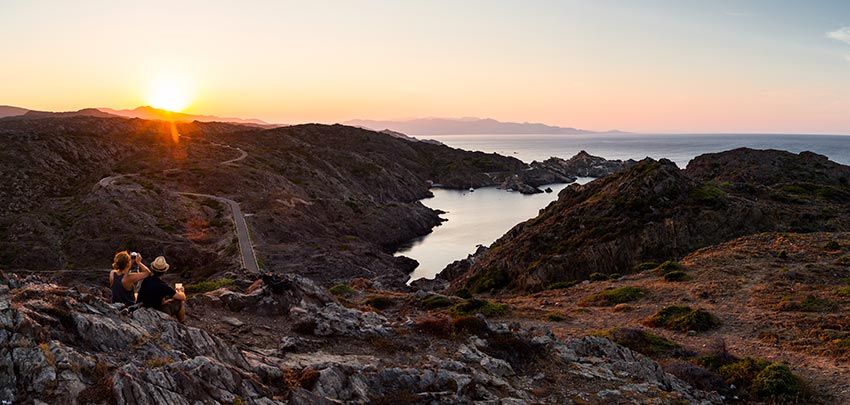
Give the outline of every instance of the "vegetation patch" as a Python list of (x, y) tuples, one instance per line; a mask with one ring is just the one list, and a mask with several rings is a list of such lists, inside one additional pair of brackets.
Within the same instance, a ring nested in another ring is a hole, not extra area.
[(438, 317), (430, 316), (424, 316), (426, 317), (419, 318), (414, 321), (413, 329), (418, 332), (443, 337), (449, 337), (452, 333), (452, 324), (448, 317), (442, 316)]
[(700, 332), (709, 330), (718, 327), (721, 323), (719, 319), (707, 311), (700, 309), (693, 309), (687, 306), (667, 306), (645, 321), (645, 325), (656, 327), (663, 327), (668, 329), (686, 332), (691, 330)]
[(194, 284), (190, 284), (185, 286), (185, 292), (192, 294), (200, 294), (216, 290), (220, 288), (226, 287), (234, 284), (234, 280), (230, 278), (220, 278), (212, 280), (205, 280)]
[(453, 302), (450, 298), (443, 295), (436, 294), (432, 294), (422, 299), (421, 302), (422, 307), (426, 309), (434, 309), (452, 306)]
[(631, 286), (609, 289), (585, 297), (579, 304), (582, 306), (611, 306), (622, 303), (631, 302), (643, 297), (646, 293), (643, 289)]
[(337, 284), (330, 288), (328, 291), (332, 294), (338, 297), (347, 297), (352, 295), (356, 293), (354, 289), (347, 284)]
[(833, 251), (838, 250), (842, 249), (841, 248), (840, 244), (836, 241), (829, 241), (824, 247), (825, 249)]
[(481, 314), (487, 317), (495, 317), (505, 315), (508, 311), (508, 307), (506, 304), (496, 303), (490, 301), (478, 299), (468, 299), (453, 306), (449, 311), (452, 315), (459, 316), (467, 316), (475, 314)]
[(625, 347), (645, 355), (652, 357), (669, 357), (678, 356), (684, 352), (680, 345), (670, 340), (641, 329), (631, 328), (614, 328), (597, 334)]
[(608, 276), (602, 273), (594, 272), (596, 273), (591, 273), (589, 276), (589, 280), (592, 281), (603, 281), (608, 280)]
[(712, 184), (704, 184), (696, 188), (692, 189), (689, 195), (692, 199), (702, 204), (715, 205), (722, 203), (726, 195), (726, 192), (720, 188)]
[(798, 400), (805, 395), (805, 387), (801, 379), (792, 373), (786, 365), (774, 362), (768, 365), (756, 375), (752, 383), (752, 391), (758, 398), (768, 400), (774, 400), (784, 402), (790, 400)]
[(462, 288), (456, 291), (455, 291), (453, 295), (459, 297), (459, 298), (468, 299), (472, 298), (472, 295), (467, 288)]
[(500, 289), (506, 287), (511, 281), (511, 279), (503, 269), (487, 269), (482, 271), (481, 271), (470, 278), (467, 285), (468, 285), (470, 291), (476, 293), (487, 292)]
[(674, 261), (666, 261), (655, 267), (655, 271), (661, 275), (665, 275), (668, 273), (676, 271), (685, 271), (686, 267), (678, 262)]
[(482, 319), (475, 316), (461, 316), (452, 320), (452, 326), (453, 330), (459, 333), (465, 333), (480, 336), (485, 336), (489, 333), (489, 329), (485, 320)]
[(383, 310), (393, 306), (396, 304), (396, 300), (391, 297), (383, 295), (372, 295), (366, 299), (365, 303), (375, 309), (379, 310)]
[(838, 295), (846, 297), (850, 297), (850, 286), (845, 286), (847, 287), (840, 287), (835, 289), (835, 293)]
[(643, 262), (634, 266), (633, 271), (637, 273), (638, 272), (640, 272), (654, 269), (658, 267), (659, 267), (659, 263), (653, 262)]
[(692, 278), (685, 272), (680, 270), (676, 270), (668, 273), (664, 274), (664, 279), (669, 282), (675, 282), (686, 281)]
[(551, 322), (561, 322), (567, 320), (567, 319), (566, 315), (560, 312), (553, 311), (546, 314), (546, 319)]
[(823, 299), (813, 295), (809, 295), (801, 300), (797, 301), (789, 299), (785, 299), (780, 302), (777, 309), (781, 311), (810, 312), (829, 312), (834, 310), (838, 307), (836, 303)]
[(574, 286), (578, 284), (578, 281), (572, 280), (570, 281), (561, 281), (550, 284), (546, 287), (546, 290), (553, 290), (566, 289)]

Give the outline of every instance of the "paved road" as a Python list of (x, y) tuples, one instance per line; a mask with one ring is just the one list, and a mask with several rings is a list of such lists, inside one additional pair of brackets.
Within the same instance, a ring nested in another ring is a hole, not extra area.
[[(243, 268), (252, 273), (259, 273), (260, 271), (249, 233), (247, 223), (239, 205), (236, 201), (228, 198), (206, 194), (183, 192), (178, 192), (178, 194), (189, 196), (193, 196), (213, 199), (223, 203), (229, 206), (231, 210), (239, 245), (241, 262)], [(97, 185), (105, 188), (115, 186), (115, 181), (123, 177), (130, 177), (137, 176), (139, 173), (108, 176), (98, 181)], [(241, 153), (239, 157), (219, 163), (224, 165), (234, 163), (245, 159), (249, 154), (240, 148), (235, 148), (228, 145), (213, 143), (217, 146), (225, 147), (238, 150)], [(140, 188), (134, 188), (131, 190), (140, 191)], [(180, 170), (178, 169), (169, 169), (165, 171)]]
[(239, 205), (236, 201), (223, 197), (206, 194), (183, 192), (178, 194), (189, 196), (203, 197), (213, 199), (226, 204), (230, 207), (235, 225), (237, 234), (241, 260), (243, 268), (253, 273), (259, 273), (260, 271), (249, 233), (247, 223)]

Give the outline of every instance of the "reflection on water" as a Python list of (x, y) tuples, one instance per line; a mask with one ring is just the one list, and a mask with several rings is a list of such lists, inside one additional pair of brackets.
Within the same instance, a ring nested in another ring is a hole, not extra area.
[[(473, 192), (441, 189), (431, 189), (435, 197), (421, 200), (426, 206), (447, 212), (440, 217), (448, 219), (430, 233), (414, 241), (412, 245), (396, 253), (416, 260), (420, 263), (411, 276), (411, 280), (422, 278), (432, 278), (448, 264), (462, 258), (473, 252), (479, 244), (488, 246), (517, 224), (536, 216), (540, 210), (556, 199), (558, 194), (567, 184), (549, 185), (554, 192), (529, 195), (524, 195), (491, 187), (477, 189)], [(577, 182), (582, 185), (592, 178), (579, 178)]]

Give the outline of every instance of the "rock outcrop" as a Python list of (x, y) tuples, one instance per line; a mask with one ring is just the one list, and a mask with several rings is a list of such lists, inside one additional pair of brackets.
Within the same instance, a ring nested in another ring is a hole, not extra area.
[[(304, 337), (282, 335), (278, 347), (246, 347), (234, 345), (200, 328), (183, 325), (154, 310), (140, 309), (130, 312), (105, 303), (96, 291), (62, 287), (33, 278), (4, 275), (0, 281), (0, 362), (0, 402), (124, 403), (139, 404), (174, 403), (241, 403), (262, 404), (289, 403), (413, 403), (494, 401), (518, 403), (562, 403), (572, 401), (637, 401), (655, 399), (696, 403), (720, 403), (720, 396), (697, 390), (665, 372), (652, 360), (601, 338), (586, 338), (567, 343), (556, 340), (545, 330), (516, 330), (478, 318), (476, 332), (460, 339), (430, 338), (411, 334), (413, 325), (394, 325), (379, 315), (342, 307), (312, 282), (296, 276), (268, 280), (250, 293), (231, 297), (223, 290), (194, 302), (195, 308), (241, 302), (264, 303), (270, 309), (269, 322), (315, 319), (315, 329), (304, 331), (314, 343), (334, 346), (349, 339), (362, 339), (355, 353), (328, 353), (298, 344)], [(367, 351), (368, 343), (388, 334), (398, 345), (427, 343), (432, 348), (423, 352), (391, 354)], [(352, 317), (367, 320), (362, 323), (351, 323)]]
[(811, 153), (793, 154), (786, 152), (740, 149), (697, 157), (686, 170), (680, 170), (671, 161), (646, 159), (626, 170), (582, 186), (573, 185), (562, 191), (557, 201), (541, 211), (539, 216), (518, 225), (497, 241), (452, 287), (481, 292), (505, 288), (521, 290), (540, 290), (555, 282), (586, 279), (591, 273), (626, 274), (641, 262), (673, 260), (696, 249), (760, 231), (837, 231), (850, 229), (850, 219), (846, 215), (850, 206), (850, 169)]
[(552, 157), (542, 162), (535, 161), (531, 163), (527, 169), (510, 177), (503, 181), (500, 187), (507, 190), (517, 191), (524, 194), (532, 194), (544, 192), (537, 187), (545, 184), (566, 183), (572, 183), (579, 177), (589, 177), (600, 178), (618, 172), (635, 164), (635, 160), (609, 160), (602, 157), (593, 156), (582, 150), (574, 156), (566, 160), (556, 157)]

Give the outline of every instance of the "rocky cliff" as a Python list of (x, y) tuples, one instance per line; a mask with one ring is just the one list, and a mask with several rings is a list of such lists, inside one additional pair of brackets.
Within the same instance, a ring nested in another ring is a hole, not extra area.
[(465, 287), (478, 292), (503, 289), (540, 290), (554, 283), (585, 279), (592, 273), (629, 274), (640, 262), (674, 260), (695, 249), (761, 231), (834, 231), (850, 229), (850, 219), (846, 215), (850, 206), (850, 167), (840, 165), (815, 154), (740, 149), (698, 157), (683, 171), (670, 161), (646, 159), (626, 170), (582, 186), (572, 185), (561, 192), (558, 200), (542, 210), (539, 216), (517, 226), (500, 239), (461, 276), (454, 281), (454, 288)]

